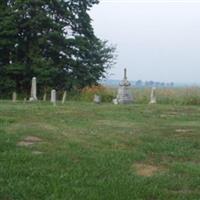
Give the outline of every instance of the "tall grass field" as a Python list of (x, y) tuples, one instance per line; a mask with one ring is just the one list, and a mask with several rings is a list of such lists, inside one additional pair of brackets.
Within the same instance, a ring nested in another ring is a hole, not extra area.
[[(200, 105), (200, 88), (198, 87), (189, 87), (187, 88), (160, 88), (156, 89), (157, 102), (160, 104), (183, 105)], [(91, 102), (93, 99), (94, 94), (98, 94), (98, 95), (102, 96), (103, 103), (104, 102), (112, 102), (113, 99), (116, 98), (117, 92), (117, 87), (109, 87), (93, 86), (95, 87), (87, 88), (83, 89), (80, 94), (69, 94), (68, 96), (68, 100), (74, 100)], [(151, 88), (132, 88), (131, 91), (134, 98), (134, 102), (137, 104), (148, 104), (150, 100)]]

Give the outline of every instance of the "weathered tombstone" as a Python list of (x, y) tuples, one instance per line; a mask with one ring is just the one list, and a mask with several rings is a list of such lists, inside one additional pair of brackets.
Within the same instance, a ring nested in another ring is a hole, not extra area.
[(24, 98), (23, 103), (25, 104), (27, 100), (28, 99)]
[(66, 91), (63, 93), (62, 104), (64, 104), (66, 100), (67, 93)]
[(51, 102), (54, 104), (52, 105), (56, 105), (56, 90), (52, 89), (54, 90), (51, 90)]
[(156, 104), (157, 103), (156, 96), (156, 89), (154, 86), (151, 91), (150, 100), (149, 104)]
[(117, 105), (118, 104), (118, 100), (116, 99), (117, 98), (113, 99), (113, 104)]
[(13, 92), (12, 97), (12, 101), (15, 102), (16, 102), (17, 98), (17, 93), (15, 92)]
[(94, 101), (93, 99), (94, 103), (99, 104), (101, 103), (101, 97), (100, 96), (95, 94), (94, 97)]
[(31, 96), (29, 100), (32, 101), (37, 101), (37, 88), (36, 77), (34, 77), (32, 78), (31, 91)]
[(127, 79), (127, 71), (128, 70), (124, 69), (124, 78), (119, 85), (117, 97), (117, 102), (120, 104), (128, 104), (133, 102), (133, 96), (132, 96), (130, 88), (131, 84)]
[(47, 94), (45, 92), (43, 96), (43, 101), (46, 101)]

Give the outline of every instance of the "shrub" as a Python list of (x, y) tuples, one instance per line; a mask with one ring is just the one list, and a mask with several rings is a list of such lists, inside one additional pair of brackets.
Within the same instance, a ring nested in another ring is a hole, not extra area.
[(96, 85), (89, 87), (85, 87), (83, 90), (82, 88), (80, 100), (87, 101), (93, 101), (94, 96), (95, 94), (101, 96), (103, 102), (111, 102), (114, 97), (114, 93), (113, 90), (107, 88), (101, 85)]

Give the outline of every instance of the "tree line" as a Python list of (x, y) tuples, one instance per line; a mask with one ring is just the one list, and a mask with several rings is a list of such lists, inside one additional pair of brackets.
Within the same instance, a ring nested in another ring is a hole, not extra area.
[(53, 87), (58, 90), (75, 90), (83, 88), (90, 85), (96, 84), (99, 79), (105, 76), (106, 71), (112, 64), (114, 60), (114, 54), (115, 48), (108, 45), (107, 41), (103, 41), (95, 36), (90, 17), (89, 12), (93, 5), (98, 4), (98, 0), (1, 0), (0, 5), (0, 94), (8, 94), (14, 91), (29, 94), (30, 92), (30, 81), (33, 76), (37, 77), (39, 92), (46, 92), (48, 88)]
[(174, 83), (172, 82), (167, 82), (169, 83), (162, 82), (148, 81), (136, 80), (138, 81), (135, 81), (134, 85), (137, 87), (162, 87), (160, 88), (165, 87), (174, 87)]

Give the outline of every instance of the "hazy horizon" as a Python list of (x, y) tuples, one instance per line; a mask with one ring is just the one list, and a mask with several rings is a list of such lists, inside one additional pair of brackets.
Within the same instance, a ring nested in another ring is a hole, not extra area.
[(90, 13), (93, 20), (93, 25), (96, 35), (102, 39), (108, 40), (112, 44), (117, 45), (117, 51), (118, 57), (116, 65), (110, 71), (111, 75), (108, 77), (111, 79), (121, 79), (123, 75), (123, 68), (128, 68), (128, 78), (131, 80), (149, 80), (165, 82), (190, 83), (200, 83), (199, 73), (200, 75), (200, 23), (200, 1), (184, 1), (180, 0), (172, 1), (163, 0), (155, 1), (131, 0), (127, 1), (107, 0), (101, 0), (99, 4), (92, 8)]

